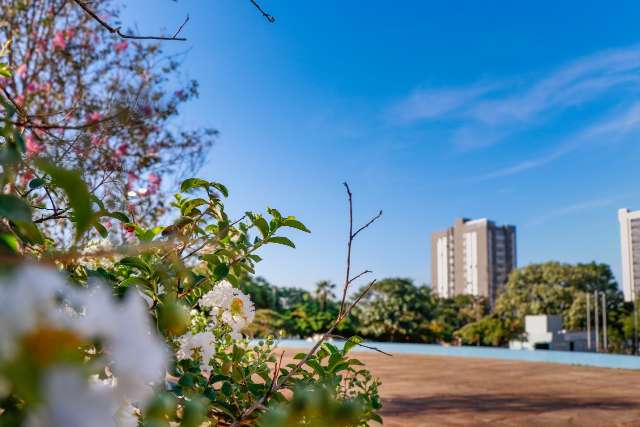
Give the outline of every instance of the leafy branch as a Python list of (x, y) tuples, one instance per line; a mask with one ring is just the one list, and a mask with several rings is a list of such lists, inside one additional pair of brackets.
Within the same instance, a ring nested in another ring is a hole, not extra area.
[(236, 427), (242, 424), (243, 421), (249, 417), (256, 411), (264, 407), (269, 395), (273, 394), (284, 387), (294, 374), (298, 373), (302, 368), (318, 350), (323, 343), (333, 336), (333, 332), (344, 319), (349, 316), (354, 307), (359, 303), (374, 285), (376, 281), (375, 279), (368, 283), (356, 298), (351, 303), (347, 305), (346, 300), (346, 295), (351, 284), (358, 278), (372, 271), (366, 270), (351, 278), (351, 255), (353, 242), (357, 235), (372, 224), (382, 216), (382, 210), (363, 226), (359, 228), (354, 233), (353, 218), (353, 195), (346, 181), (344, 184), (347, 192), (349, 208), (349, 233), (347, 245), (346, 272), (345, 280), (343, 286), (343, 295), (339, 313), (335, 320), (329, 328), (312, 347), (290, 371), (279, 380), (274, 380), (269, 388), (269, 391), (259, 399), (250, 407), (242, 413), (240, 417), (231, 424), (232, 427)]

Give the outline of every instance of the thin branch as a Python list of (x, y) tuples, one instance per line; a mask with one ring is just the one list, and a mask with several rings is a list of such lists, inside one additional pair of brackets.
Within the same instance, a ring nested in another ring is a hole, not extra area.
[[(328, 329), (298, 363), (279, 381), (272, 385), (266, 394), (257, 400), (248, 408), (231, 424), (231, 427), (237, 427), (247, 418), (257, 410), (263, 407), (266, 400), (271, 393), (275, 392), (284, 386), (291, 377), (301, 369), (316, 352), (323, 343), (331, 336), (333, 332), (344, 319), (350, 314), (353, 309), (371, 289), (377, 280), (372, 280), (346, 309), (346, 295), (350, 284), (356, 279), (371, 271), (366, 270), (350, 279), (351, 263), (351, 249), (353, 240), (355, 236), (353, 232), (353, 212), (352, 193), (346, 181), (344, 184), (347, 192), (349, 205), (349, 233), (345, 279), (343, 287), (343, 295), (339, 312), (335, 320)], [(381, 211), (376, 217), (358, 231), (358, 232), (367, 227), (382, 215)]]
[(189, 20), (189, 16), (187, 16), (182, 24), (178, 29), (173, 36), (144, 36), (122, 33), (121, 28), (112, 26), (98, 15), (83, 2), (79, 0), (72, 0), (86, 13), (103, 27), (113, 34), (115, 34), (124, 39), (147, 40), (183, 41), (188, 40), (182, 37), (178, 37), (179, 34)]
[[(358, 346), (372, 350), (378, 352), (387, 356), (393, 356), (393, 354), (389, 353), (386, 352), (376, 347), (360, 343), (357, 343)], [(339, 335), (332, 334), (331, 337), (334, 338), (341, 339), (346, 341), (347, 339), (346, 337)]]
[(350, 284), (359, 278), (365, 275), (366, 274), (372, 273), (372, 271), (370, 270), (365, 270), (362, 272), (350, 279), (348, 283)]
[(257, 2), (256, 0), (250, 0), (251, 2), (257, 9), (267, 20), (268, 22), (273, 23), (275, 22), (275, 18), (264, 10), (262, 8)]
[(340, 317), (343, 313), (350, 279), (351, 257), (351, 253), (353, 238), (353, 208), (352, 193), (347, 183), (345, 181), (343, 184), (346, 190), (348, 198), (349, 212), (349, 236), (347, 246), (346, 272), (341, 301), (339, 315)]
[(374, 217), (367, 223), (363, 226), (361, 227), (354, 233), (352, 237), (355, 238), (360, 232), (368, 227), (374, 222), (378, 219), (383, 215), (383, 211), (381, 209), (378, 214)]

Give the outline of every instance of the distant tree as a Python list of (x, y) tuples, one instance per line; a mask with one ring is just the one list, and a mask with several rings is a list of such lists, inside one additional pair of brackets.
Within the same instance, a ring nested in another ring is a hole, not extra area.
[(430, 342), (435, 340), (434, 332), (431, 323), (434, 318), (436, 301), (429, 287), (416, 287), (410, 279), (400, 278), (383, 279), (375, 285), (356, 309), (354, 313), (357, 323), (357, 333), (379, 340), (423, 342)]
[(585, 264), (562, 264), (555, 261), (539, 264), (534, 264), (515, 270), (510, 276), (507, 284), (497, 299), (492, 314), (478, 321), (463, 327), (456, 335), (466, 343), (477, 343), (487, 345), (504, 345), (511, 339), (520, 337), (524, 330), (524, 319), (526, 315), (546, 314), (551, 315), (557, 314), (563, 316), (565, 328), (572, 330), (580, 330), (586, 327), (586, 296), (597, 290), (606, 294), (608, 328), (611, 347), (621, 350), (626, 345), (623, 330), (625, 315), (629, 310), (629, 306), (624, 303), (622, 295), (618, 288), (613, 275), (608, 265), (594, 262)]
[(316, 283), (315, 296), (319, 302), (321, 311), (326, 311), (327, 301), (332, 300), (336, 297), (333, 291), (336, 287), (335, 283), (325, 280)]
[(511, 325), (509, 320), (503, 319), (494, 315), (489, 315), (475, 322), (467, 324), (457, 331), (454, 335), (460, 340), (462, 344), (469, 345), (500, 346), (506, 345), (512, 336), (513, 325)]
[(454, 338), (454, 332), (469, 323), (474, 322), (479, 320), (489, 313), (490, 307), (486, 298), (462, 294), (457, 295), (452, 298), (437, 298), (436, 303), (436, 319), (433, 321), (435, 326), (440, 324), (439, 335), (439, 341), (451, 342)]

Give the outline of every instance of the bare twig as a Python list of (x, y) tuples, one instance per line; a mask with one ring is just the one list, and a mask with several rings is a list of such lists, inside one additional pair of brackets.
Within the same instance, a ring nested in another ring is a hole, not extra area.
[(183, 41), (188, 40), (182, 37), (178, 37), (179, 34), (189, 20), (189, 16), (187, 16), (182, 24), (178, 29), (173, 36), (143, 36), (123, 33), (120, 27), (113, 27), (90, 8), (82, 1), (78, 0), (73, 0), (80, 8), (103, 27), (113, 34), (115, 34), (124, 39), (147, 40)]
[(347, 183), (343, 183), (347, 192), (349, 207), (349, 238), (347, 244), (347, 249), (346, 274), (340, 306), (340, 315), (344, 314), (345, 303), (346, 305), (346, 299), (350, 284), (356, 279), (370, 271), (366, 270), (353, 278), (350, 277), (352, 244), (357, 235), (363, 230), (367, 228), (382, 216), (382, 210), (365, 224), (354, 232), (353, 229), (353, 195)]
[(351, 265), (351, 247), (356, 234), (369, 226), (382, 215), (382, 211), (355, 233), (353, 233), (353, 212), (352, 193), (346, 181), (344, 184), (347, 192), (349, 205), (349, 236), (347, 248), (347, 252), (346, 273), (343, 288), (343, 295), (339, 313), (335, 320), (328, 329), (298, 363), (279, 381), (275, 381), (266, 393), (251, 406), (242, 413), (239, 418), (232, 423), (230, 427), (237, 427), (246, 419), (257, 410), (263, 407), (270, 394), (275, 392), (285, 386), (292, 376), (300, 370), (309, 360), (326, 340), (331, 337), (334, 331), (341, 322), (350, 314), (353, 309), (371, 289), (377, 281), (375, 279), (370, 282), (346, 309), (346, 297), (349, 286), (354, 280), (370, 272), (366, 270), (352, 278), (350, 277)]
[(360, 232), (368, 227), (374, 222), (382, 216), (383, 212), (381, 209), (375, 217), (374, 217), (367, 223), (361, 227), (354, 233), (353, 234), (353, 238), (355, 238)]
[(256, 0), (250, 0), (251, 2), (257, 9), (270, 23), (274, 23), (275, 21), (275, 17), (274, 17), (262, 9), (262, 7), (258, 4)]
[[(376, 347), (367, 345), (366, 344), (358, 343), (357, 345), (361, 347), (369, 349), (380, 353), (389, 356), (393, 356), (393, 354), (389, 353), (386, 352)], [(332, 334), (331, 337), (334, 338), (341, 339), (346, 341), (347, 339), (346, 337), (339, 335)]]
[(364, 270), (364, 271), (355, 276), (349, 280), (349, 284), (350, 284), (359, 278), (365, 275), (366, 274), (372, 273), (372, 271), (370, 270)]

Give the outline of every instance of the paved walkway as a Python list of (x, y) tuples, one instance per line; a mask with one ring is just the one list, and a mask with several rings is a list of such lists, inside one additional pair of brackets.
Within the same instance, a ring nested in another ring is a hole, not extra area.
[(397, 355), (392, 357), (376, 354), (361, 352), (357, 355), (383, 382), (381, 392), (384, 403), (383, 414), (386, 427), (467, 426), (540, 426), (548, 427), (563, 426), (640, 426), (640, 371), (634, 371), (537, 363), (451, 357)]

